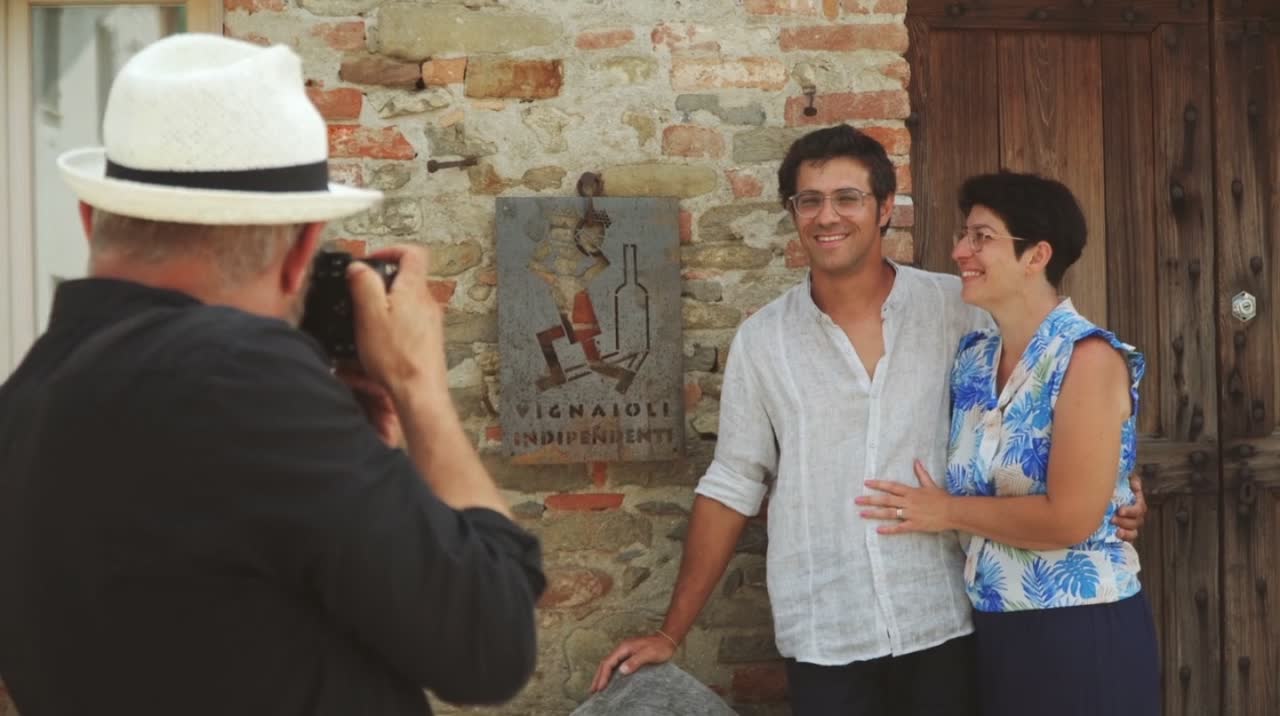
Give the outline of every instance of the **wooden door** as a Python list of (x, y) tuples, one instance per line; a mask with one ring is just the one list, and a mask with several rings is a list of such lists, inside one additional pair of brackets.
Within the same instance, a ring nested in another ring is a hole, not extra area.
[[(1216, 191), (1217, 297), (1220, 426), (1223, 449), (1223, 524), (1224, 680), (1223, 713), (1256, 716), (1280, 714), (1280, 510), (1280, 427), (1277, 423), (1280, 394), (1280, 293), (1277, 289), (1280, 261), (1280, 4), (1274, 0), (1224, 0), (1214, 10), (1214, 91)], [(1233, 299), (1244, 292), (1255, 297), (1257, 317), (1247, 321), (1233, 314)]]
[[(1067, 276), (1064, 288), (1082, 312), (1146, 353), (1148, 370), (1142, 389), (1140, 466), (1153, 507), (1140, 546), (1143, 582), (1154, 609), (1161, 642), (1165, 714), (1276, 716), (1280, 706), (1280, 439), (1275, 418), (1280, 399), (1280, 309), (1272, 266), (1280, 262), (1280, 36), (1280, 2), (1268, 0), (1175, 0), (1045, 3), (1023, 0), (909, 0), (908, 11), (917, 263), (934, 270), (951, 271), (949, 236), (960, 222), (955, 193), (965, 176), (1002, 168), (1036, 172), (1065, 181), (1081, 200), (1091, 230), (1087, 251)], [(1255, 296), (1257, 317), (1244, 324), (1232, 315), (1232, 298), (1243, 290)]]

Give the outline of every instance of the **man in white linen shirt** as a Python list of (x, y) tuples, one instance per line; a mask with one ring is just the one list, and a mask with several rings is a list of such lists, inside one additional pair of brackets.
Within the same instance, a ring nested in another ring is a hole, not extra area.
[[(955, 533), (880, 537), (876, 521), (862, 519), (854, 502), (869, 478), (916, 484), (912, 463), (918, 457), (933, 475), (944, 472), (949, 425), (949, 376), (959, 339), (969, 331), (991, 326), (989, 316), (961, 301), (959, 278), (894, 264), (883, 256), (881, 243), (894, 205), (895, 169), (879, 142), (842, 124), (810, 133), (793, 143), (779, 170), (779, 194), (791, 214), (810, 263), (809, 277), (744, 321), (732, 343), (722, 389), (719, 436), (713, 461), (698, 485), (678, 579), (663, 625), (655, 634), (625, 640), (600, 663), (591, 690), (604, 689), (615, 667), (625, 676), (643, 665), (670, 660), (721, 578), (748, 518), (758, 514), (767, 491), (766, 477), (775, 475), (768, 519), (767, 579), (778, 650), (786, 659), (791, 704), (795, 716), (976, 715), (970, 609), (962, 577), (963, 555)], [(1124, 516), (1122, 527), (1137, 530), (1144, 507)]]

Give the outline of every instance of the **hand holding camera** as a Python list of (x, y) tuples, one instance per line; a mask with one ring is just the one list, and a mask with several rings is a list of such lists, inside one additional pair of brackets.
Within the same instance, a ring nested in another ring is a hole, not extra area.
[(408, 391), (440, 398), (449, 406), (445, 355), (443, 310), (430, 294), (427, 283), (428, 253), (424, 247), (399, 246), (373, 253), (369, 259), (397, 264), (398, 270), (389, 290), (379, 273), (367, 263), (352, 261), (346, 272), (352, 298), (355, 341), (361, 364), (367, 375), (387, 388), (398, 403), (404, 400)]

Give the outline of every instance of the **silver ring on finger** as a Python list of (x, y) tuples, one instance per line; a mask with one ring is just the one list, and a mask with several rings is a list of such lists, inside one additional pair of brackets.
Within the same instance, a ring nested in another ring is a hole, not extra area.
[(897, 520), (901, 521), (905, 519), (903, 507), (897, 507), (895, 514)]

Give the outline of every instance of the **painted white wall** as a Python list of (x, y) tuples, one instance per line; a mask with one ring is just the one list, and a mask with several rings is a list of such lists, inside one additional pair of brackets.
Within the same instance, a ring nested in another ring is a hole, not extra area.
[[(32, 143), (38, 332), (45, 330), (56, 282), (85, 275), (89, 251), (78, 218), (74, 196), (61, 180), (56, 167), (56, 156), (72, 148), (101, 145), (101, 122), (112, 78), (131, 56), (163, 35), (164, 14), (181, 12), (177, 8), (137, 6), (96, 7), (76, 6), (59, 8), (37, 7), (32, 12)], [(56, 45), (58, 51), (51, 57), (44, 49)]]

